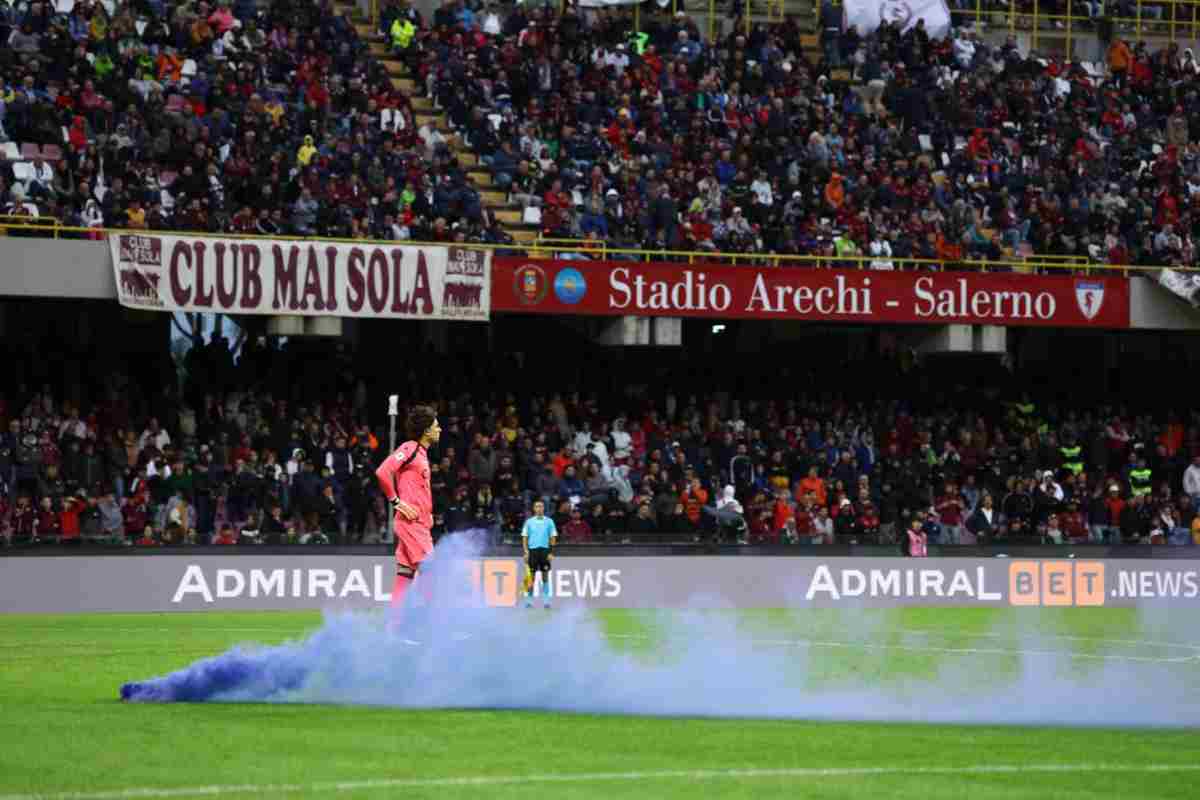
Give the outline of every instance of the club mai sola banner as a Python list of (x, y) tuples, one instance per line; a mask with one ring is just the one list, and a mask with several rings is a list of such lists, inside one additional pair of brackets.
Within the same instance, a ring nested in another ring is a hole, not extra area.
[(1130, 293), (1128, 279), (1118, 276), (1045, 276), (1011, 273), (950, 272), (907, 272), (790, 267), (765, 268), (626, 262), (561, 261), (499, 257), (494, 260), (491, 307), (494, 311), (563, 314), (699, 317), (723, 319), (785, 319), (855, 323), (982, 324), (1028, 326), (1127, 328), (1130, 323)]
[(452, 247), (257, 239), (252, 240), (145, 234), (119, 234), (108, 238), (120, 304), (133, 308), (166, 311), (202, 311), (251, 314), (466, 320), (486, 321), (490, 316), (490, 252)]

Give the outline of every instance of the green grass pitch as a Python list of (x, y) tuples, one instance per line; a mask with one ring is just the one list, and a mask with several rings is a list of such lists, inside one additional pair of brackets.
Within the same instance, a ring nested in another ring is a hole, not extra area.
[[(124, 705), (116, 699), (121, 682), (163, 674), (242, 642), (276, 643), (302, 635), (320, 624), (320, 615), (305, 613), (201, 613), (168, 615), (0, 616), (0, 800), (31, 797), (122, 798), (168, 797), (507, 798), (859, 798), (1194, 798), (1200, 795), (1200, 735), (1196, 730), (1061, 728), (659, 718), (497, 711), (452, 711), (286, 705)], [(1018, 644), (1003, 634), (1017, 614), (1080, 657), (1154, 650), (1135, 615), (1119, 609), (987, 610), (916, 609), (873, 613), (877, 648), (831, 647), (812, 660), (805, 681), (835, 681), (848, 674), (867, 681), (928, 677), (967, 648), (986, 648), (988, 669), (999, 674), (1019, 668)], [(764, 612), (740, 614), (738, 624), (755, 635), (835, 640), (844, 617), (834, 612)], [(615, 647), (631, 649), (640, 657), (659, 658), (654, 615), (607, 611), (601, 620)], [(1200, 660), (1180, 663), (1200, 692)], [(531, 636), (535, 629), (540, 610), (531, 612)], [(927, 633), (910, 649), (914, 631)]]

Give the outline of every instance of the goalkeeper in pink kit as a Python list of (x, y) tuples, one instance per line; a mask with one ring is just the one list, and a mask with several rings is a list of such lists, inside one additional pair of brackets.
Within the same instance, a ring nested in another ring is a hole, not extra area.
[(399, 605), (415, 578), (422, 562), (434, 550), (431, 533), (433, 512), (428, 448), (439, 441), (441, 432), (435, 409), (420, 405), (413, 408), (408, 415), (405, 432), (409, 439), (390, 455), (376, 471), (377, 480), (392, 509), (394, 517), (393, 526), (396, 537), (396, 575), (390, 601), (393, 606)]

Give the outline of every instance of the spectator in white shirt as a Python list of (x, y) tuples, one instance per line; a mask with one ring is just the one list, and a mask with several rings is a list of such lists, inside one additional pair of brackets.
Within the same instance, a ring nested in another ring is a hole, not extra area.
[(765, 172), (760, 172), (755, 180), (751, 183), (750, 190), (755, 196), (759, 204), (770, 207), (773, 203), (773, 194), (771, 184)]
[(625, 44), (618, 44), (615, 50), (607, 50), (603, 48), (597, 49), (596, 54), (593, 59), (594, 62), (600, 62), (606, 67), (610, 66), (614, 68), (618, 78), (622, 76), (631, 61), (625, 51), (626, 49)]
[(171, 468), (161, 456), (149, 459), (146, 465), (146, 478), (159, 477), (164, 480), (169, 479), (172, 474)]
[(1200, 511), (1200, 454), (1193, 459), (1192, 464), (1185, 470), (1183, 478), (1183, 490), (1192, 501), (1194, 510)]
[(87, 426), (79, 417), (77, 412), (72, 411), (70, 416), (62, 421), (59, 427), (57, 439), (61, 440), (69, 435), (81, 441), (87, 437)]
[(104, 216), (99, 204), (95, 199), (88, 199), (82, 212), (81, 216), (82, 226), (91, 228), (104, 226)]
[(484, 15), (483, 21), (481, 26), (484, 33), (491, 36), (497, 36), (502, 32), (501, 22), (499, 16), (493, 8), (488, 8)]
[(152, 444), (157, 450), (162, 451), (171, 443), (171, 438), (165, 429), (160, 428), (157, 418), (151, 418), (147, 428), (142, 434), (139, 441), (140, 448), (145, 449), (148, 445)]
[(894, 270), (894, 264), (891, 260), (892, 252), (891, 246), (887, 239), (883, 236), (882, 232), (877, 230), (869, 245), (869, 253), (872, 257), (871, 268), (875, 270)]
[(613, 456), (617, 459), (628, 459), (630, 456), (631, 440), (631, 436), (625, 429), (626, 420), (623, 418), (619, 418), (614, 421), (611, 434), (614, 446), (614, 451)]
[(30, 165), (30, 172), (29, 185), (31, 189), (36, 186), (47, 192), (53, 192), (54, 172), (53, 167), (40, 156), (36, 156)]

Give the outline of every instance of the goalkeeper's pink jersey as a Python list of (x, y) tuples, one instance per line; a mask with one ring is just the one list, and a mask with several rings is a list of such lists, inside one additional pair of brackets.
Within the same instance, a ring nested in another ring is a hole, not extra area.
[(433, 523), (433, 507), (430, 478), (430, 467), (426, 451), (416, 441), (406, 441), (377, 468), (376, 475), (383, 493), (389, 501), (396, 496), (420, 512), (418, 520), (408, 524), (396, 516), (397, 527), (412, 527), (430, 531)]

